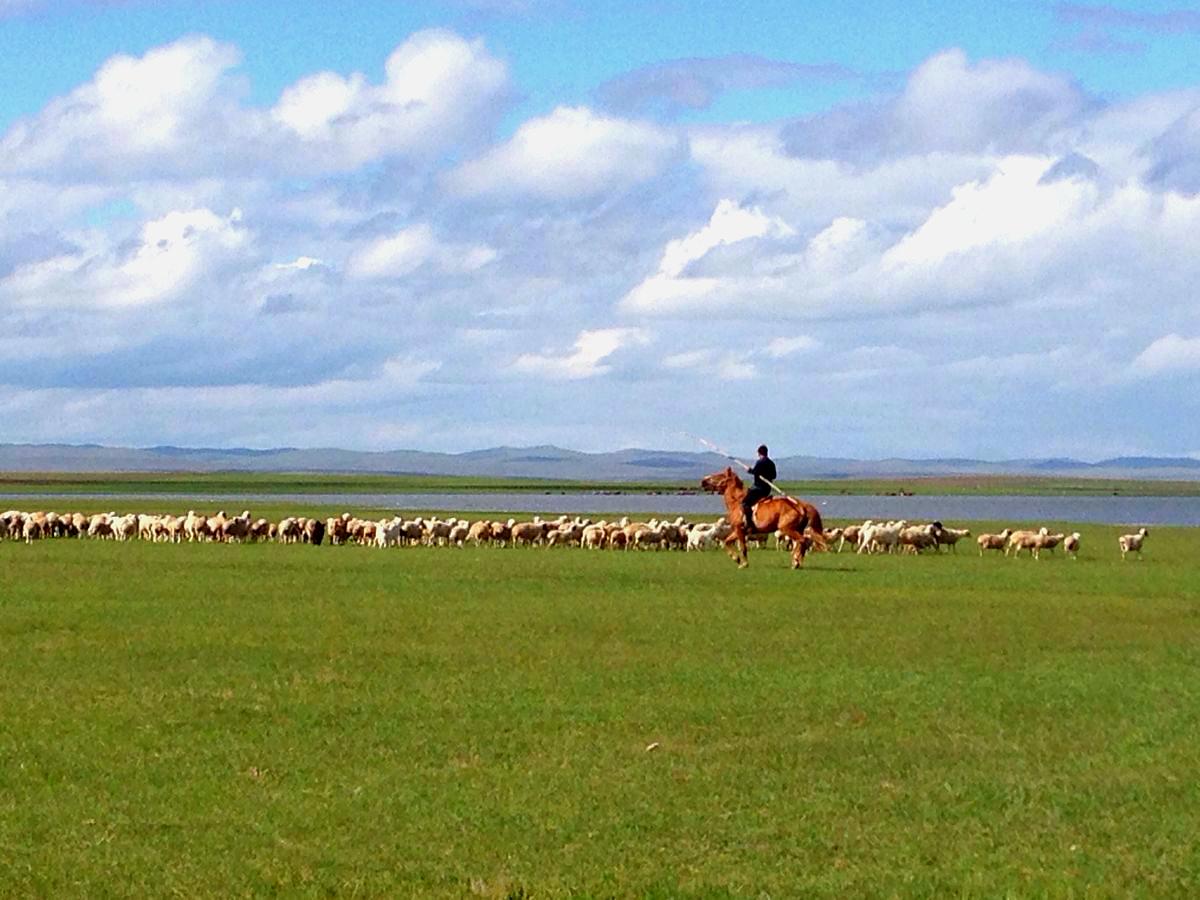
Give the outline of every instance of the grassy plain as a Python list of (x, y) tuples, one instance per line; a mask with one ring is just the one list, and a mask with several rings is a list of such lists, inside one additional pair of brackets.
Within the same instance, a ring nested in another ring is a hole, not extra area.
[(1154, 528), (1142, 563), (1119, 561), (1112, 528), (1086, 526), (1082, 558), (1014, 561), (965, 553), (910, 559), (817, 555), (797, 574), (773, 550), (752, 553), (752, 569), (738, 573), (723, 555), (279, 546), (179, 546), (85, 542), (0, 543), (0, 890), (9, 895), (648, 897), (923, 896), (1195, 896), (1200, 886), (1195, 826), (1200, 784), (1200, 530)]
[[(656, 493), (699, 490), (696, 481), (632, 482), (598, 482), (544, 479), (403, 475), (217, 472), (213, 473), (0, 473), (0, 494), (36, 495), (41, 493), (136, 495), (159, 493), (207, 494), (281, 494), (513, 492), (520, 493), (615, 491), (630, 493)], [(881, 495), (901, 493), (934, 494), (1097, 496), (1200, 496), (1200, 481), (1004, 476), (948, 476), (944, 477), (782, 480), (781, 487), (798, 495), (827, 494)]]

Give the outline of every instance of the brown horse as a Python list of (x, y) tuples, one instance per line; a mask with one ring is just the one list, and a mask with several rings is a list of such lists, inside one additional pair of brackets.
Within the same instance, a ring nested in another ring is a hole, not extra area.
[[(800, 568), (809, 546), (825, 549), (826, 545), (820, 513), (814, 505), (791, 497), (770, 497), (759, 501), (752, 510), (755, 530), (780, 534), (792, 540), (792, 568)], [(731, 467), (704, 477), (700, 483), (703, 489), (723, 496), (732, 531), (724, 542), (725, 548), (741, 569), (748, 565), (746, 550), (746, 524), (743, 517), (742, 502), (748, 491)]]

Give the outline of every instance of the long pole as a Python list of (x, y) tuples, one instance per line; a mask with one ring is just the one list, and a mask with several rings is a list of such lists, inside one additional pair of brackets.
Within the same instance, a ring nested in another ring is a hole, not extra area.
[[(697, 441), (714, 452), (736, 463), (744, 469), (747, 473), (751, 473), (751, 468), (748, 464), (728, 453), (721, 448), (709, 441), (701, 437), (688, 434), (684, 431), (684, 435)], [(771, 481), (761, 476), (755, 476), (760, 480), (783, 496), (789, 496)]]

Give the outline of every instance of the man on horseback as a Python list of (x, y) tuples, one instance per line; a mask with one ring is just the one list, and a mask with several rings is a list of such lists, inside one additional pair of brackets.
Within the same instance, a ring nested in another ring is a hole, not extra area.
[(757, 449), (758, 458), (753, 466), (747, 470), (754, 478), (753, 484), (746, 494), (742, 504), (746, 533), (752, 533), (756, 531), (753, 516), (753, 507), (758, 501), (771, 495), (772, 489), (765, 481), (775, 482), (777, 475), (776, 466), (768, 455), (768, 446), (760, 445)]

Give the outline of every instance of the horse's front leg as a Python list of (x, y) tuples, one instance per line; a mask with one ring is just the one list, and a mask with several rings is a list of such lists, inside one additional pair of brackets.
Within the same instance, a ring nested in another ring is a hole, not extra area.
[(724, 544), (726, 551), (737, 564), (739, 568), (743, 568), (747, 566), (745, 539), (744, 534), (740, 530), (736, 530), (725, 539)]

